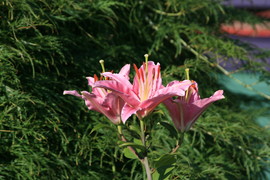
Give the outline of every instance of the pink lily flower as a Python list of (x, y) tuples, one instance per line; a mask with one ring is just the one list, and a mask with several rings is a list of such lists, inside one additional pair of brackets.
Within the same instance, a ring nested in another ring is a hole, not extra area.
[(211, 97), (207, 98), (201, 99), (199, 94), (198, 93), (198, 86), (196, 82), (192, 81), (194, 84), (190, 86), (190, 88), (186, 91), (185, 96), (179, 97), (175, 99), (170, 98), (163, 102), (168, 110), (174, 124), (177, 130), (184, 132), (188, 131), (190, 128), (204, 111), (208, 108), (207, 107), (215, 101), (225, 98), (223, 95), (223, 90), (219, 90), (214, 93)]
[[(103, 114), (112, 122), (115, 124), (117, 124), (121, 123), (121, 115), (122, 109), (125, 103), (122, 98), (112, 92), (107, 90), (103, 88), (92, 88), (92, 92), (82, 91), (80, 95), (76, 90), (66, 91), (64, 91), (64, 95), (68, 94), (71, 95), (81, 98), (85, 100), (85, 103), (89, 110), (93, 110)], [(119, 73), (120, 74), (125, 78), (128, 80), (129, 78), (130, 65), (127, 65), (123, 67)], [(89, 86), (93, 87), (95, 83), (95, 82), (99, 81), (98, 77), (96, 75), (93, 77), (87, 77), (88, 83)]]
[(99, 87), (113, 91), (117, 95), (121, 97), (126, 103), (122, 110), (122, 116), (121, 116), (123, 123), (133, 114), (137, 115), (139, 119), (143, 118), (153, 111), (155, 107), (165, 100), (171, 97), (176, 96), (184, 96), (186, 91), (191, 84), (189, 80), (181, 82), (177, 81), (170, 82), (165, 88), (162, 84), (162, 81), (160, 71), (160, 64), (155, 65), (155, 63), (151, 61), (143, 64), (139, 69), (134, 64), (134, 68), (136, 72), (132, 85), (130, 81), (121, 74), (115, 74), (108, 72), (102, 73), (102, 75), (111, 79), (106, 81), (99, 81), (95, 83), (94, 87)]

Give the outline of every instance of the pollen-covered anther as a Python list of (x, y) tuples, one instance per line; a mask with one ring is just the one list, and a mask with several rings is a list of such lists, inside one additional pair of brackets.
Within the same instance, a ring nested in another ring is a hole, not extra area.
[(160, 76), (160, 66), (158, 66), (158, 74), (157, 78), (161, 77)]
[(140, 76), (139, 71), (136, 65), (137, 64), (133, 64), (134, 69), (137, 75), (138, 79), (140, 79)]
[(97, 75), (95, 73), (94, 76), (94, 82), (100, 81), (99, 80), (99, 79)]
[[(141, 77), (143, 82), (145, 81), (145, 78), (143, 77), (147, 76), (147, 74), (145, 75), (142, 69), (139, 70), (140, 74)], [(148, 77), (146, 77), (146, 78), (147, 78)]]
[(155, 71), (156, 73), (155, 69), (152, 69), (152, 78), (154, 81), (155, 77)]
[(196, 84), (197, 83), (193, 80), (191, 80), (192, 84), (190, 87), (191, 88), (192, 88), (196, 91), (198, 91)]

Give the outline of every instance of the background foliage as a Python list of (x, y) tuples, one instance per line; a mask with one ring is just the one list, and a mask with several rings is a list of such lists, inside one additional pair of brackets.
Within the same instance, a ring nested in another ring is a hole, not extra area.
[[(218, 74), (225, 71), (215, 62), (218, 57), (225, 61), (230, 58), (241, 59), (244, 63), (242, 69), (259, 72), (263, 81), (269, 82), (269, 72), (264, 69), (265, 64), (254, 63), (248, 54), (251, 47), (245, 44), (240, 44), (228, 38), (219, 32), (220, 24), (239, 18), (243, 21), (256, 22), (261, 20), (244, 11), (245, 16), (235, 16), (239, 10), (222, 6), (219, 1), (175, 0), (146, 1), (128, 0), (123, 1), (111, 0), (83, 0), (79, 1), (59, 0), (0, 0), (0, 7), (0, 179), (113, 179), (142, 179), (141, 166), (137, 161), (126, 158), (116, 144), (118, 140), (116, 127), (98, 113), (88, 111), (83, 102), (76, 98), (62, 95), (63, 90), (87, 90), (86, 76), (100, 73), (98, 59), (105, 59), (107, 69), (119, 70), (125, 63), (141, 63), (146, 52), (151, 54), (150, 59), (161, 63), (165, 83), (174, 78), (182, 81), (185, 67), (191, 68), (191, 77), (199, 83), (202, 97), (210, 96), (214, 91), (223, 88), (217, 82)], [(240, 108), (240, 103), (259, 103), (263, 100), (257, 101), (225, 90), (226, 99), (216, 103), (201, 117), (196, 125), (188, 132), (183, 145), (175, 155), (171, 179), (263, 179), (265, 170), (269, 164), (269, 150), (270, 135), (268, 130), (257, 125), (254, 121), (260, 112), (266, 112), (270, 109), (258, 110), (244, 110)], [(150, 133), (156, 137), (151, 140), (154, 149), (161, 153), (168, 153), (173, 147), (174, 140), (168, 136), (168, 132), (160, 123), (164, 121), (171, 124), (165, 110), (161, 106), (159, 111), (152, 116), (157, 116)], [(156, 157), (155, 153), (151, 152), (152, 158)]]

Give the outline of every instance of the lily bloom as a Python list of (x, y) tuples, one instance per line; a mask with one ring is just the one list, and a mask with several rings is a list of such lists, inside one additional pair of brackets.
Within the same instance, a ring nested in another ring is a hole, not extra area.
[(170, 82), (165, 88), (162, 84), (162, 81), (160, 71), (160, 64), (155, 65), (155, 63), (151, 61), (146, 61), (139, 69), (134, 64), (134, 68), (136, 72), (132, 85), (130, 81), (121, 74), (115, 74), (108, 72), (102, 73), (102, 76), (112, 79), (113, 80), (109, 80), (99, 81), (95, 83), (94, 87), (99, 87), (113, 91), (113, 93), (119, 96), (126, 102), (122, 110), (121, 116), (123, 123), (133, 114), (137, 115), (139, 119), (143, 118), (153, 111), (155, 107), (165, 100), (171, 97), (176, 96), (184, 96), (186, 91), (191, 84), (189, 80), (181, 82), (177, 81)]
[[(96, 75), (93, 77), (87, 77), (88, 83), (89, 86), (92, 87), (92, 92), (82, 91), (81, 94), (74, 90), (68, 91), (64, 91), (64, 95), (66, 94), (73, 95), (77, 97), (82, 98), (85, 102), (85, 103), (89, 110), (93, 110), (103, 114), (104, 115), (112, 122), (115, 124), (117, 124), (121, 123), (121, 115), (122, 109), (125, 103), (122, 98), (112, 92), (102, 88), (93, 88), (95, 82), (99, 81), (98, 77)], [(127, 65), (123, 67), (119, 73), (120, 74), (128, 80), (129, 79), (129, 75), (130, 65)]]
[(214, 93), (211, 97), (203, 99), (201, 99), (199, 94), (198, 91), (198, 86), (196, 82), (192, 81), (193, 83), (186, 92), (185, 96), (179, 97), (175, 99), (170, 98), (163, 102), (166, 107), (168, 110), (173, 122), (175, 126), (178, 131), (185, 132), (189, 130), (190, 128), (204, 111), (206, 110), (209, 105), (215, 101), (225, 98), (223, 95), (223, 90), (219, 90)]

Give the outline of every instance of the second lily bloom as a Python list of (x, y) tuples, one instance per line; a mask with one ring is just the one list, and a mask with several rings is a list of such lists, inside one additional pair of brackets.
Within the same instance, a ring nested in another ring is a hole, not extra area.
[(193, 83), (186, 92), (185, 96), (179, 97), (175, 99), (170, 98), (165, 101), (164, 100), (164, 104), (168, 110), (175, 126), (178, 131), (183, 132), (188, 131), (190, 128), (211, 103), (224, 98), (223, 94), (223, 90), (219, 90), (214, 93), (210, 98), (201, 99), (199, 94), (198, 91), (198, 86), (196, 82), (192, 81)]

